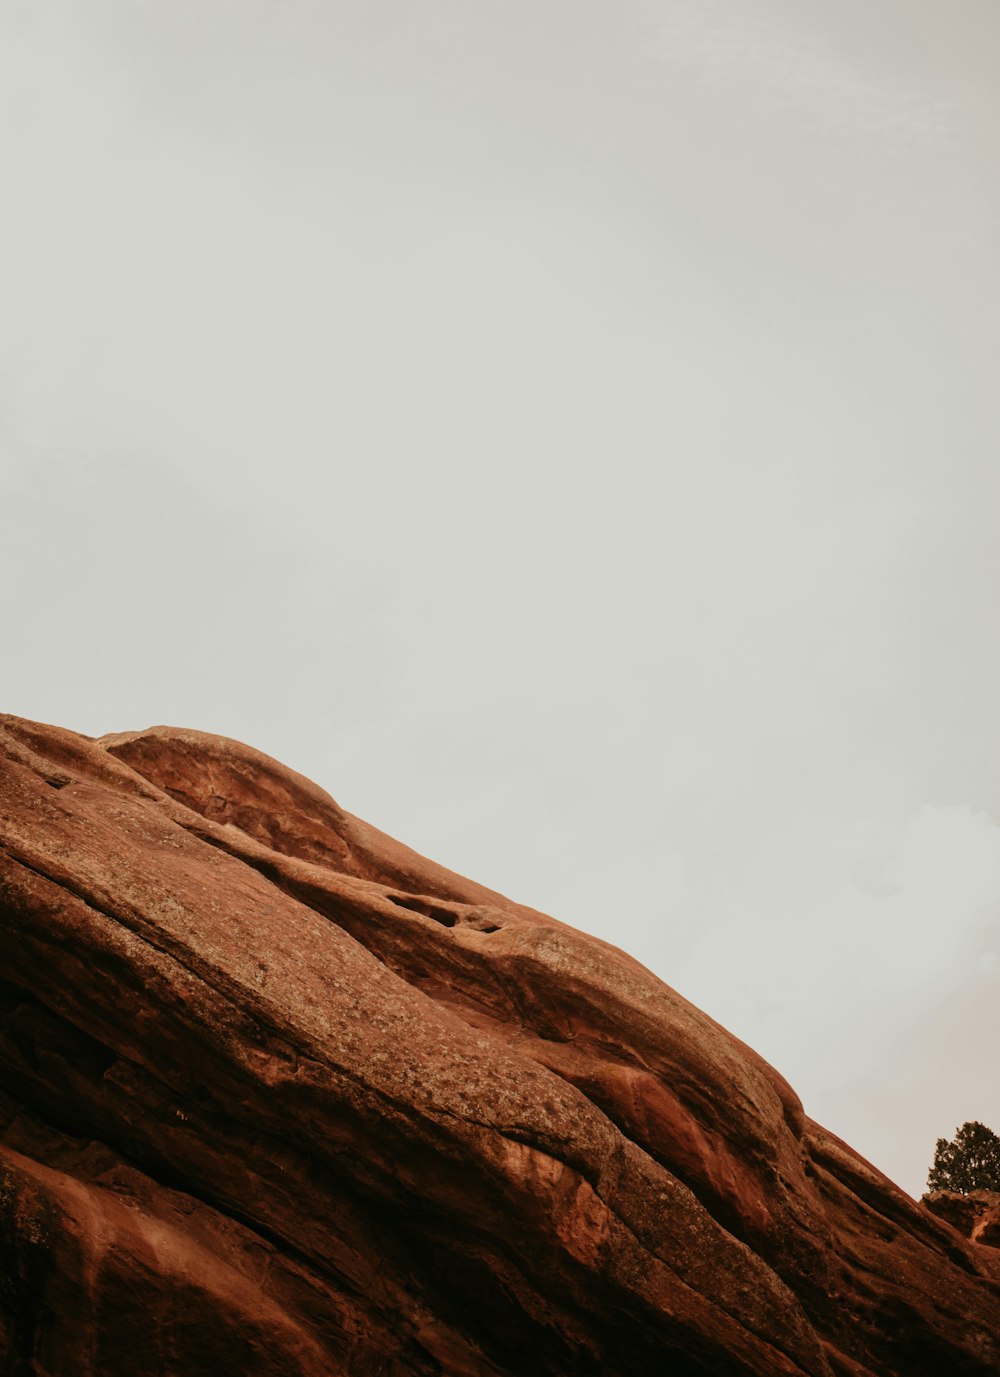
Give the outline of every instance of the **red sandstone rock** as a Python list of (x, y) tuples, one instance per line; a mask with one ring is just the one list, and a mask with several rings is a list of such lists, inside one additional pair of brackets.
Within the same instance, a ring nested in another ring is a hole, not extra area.
[(0, 1348), (7, 1373), (68, 1377), (380, 1375), (678, 1377), (739, 1374), (874, 1377), (1000, 1373), (1000, 1268), (996, 1251), (964, 1238), (802, 1114), (795, 1092), (759, 1057), (623, 953), (442, 869), (344, 812), (319, 788), (245, 745), (168, 727), (92, 740), (63, 730), (0, 717)]
[(947, 1191), (935, 1191), (924, 1196), (921, 1201), (930, 1210), (960, 1232), (974, 1241), (987, 1246), (1000, 1247), (1000, 1192), (979, 1190), (966, 1193)]

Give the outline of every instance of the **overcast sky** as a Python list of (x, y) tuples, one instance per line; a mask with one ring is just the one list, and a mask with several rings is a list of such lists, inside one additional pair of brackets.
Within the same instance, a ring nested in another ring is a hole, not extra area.
[(1000, 464), (1000, 7), (991, 0), (276, 0), (7, 0), (0, 12), (0, 594), (5, 709), (93, 734), (167, 721), (248, 740), (319, 781), (345, 806), (447, 865), (623, 946), (774, 1062), (817, 1118), (918, 1194), (938, 1137), (975, 1118), (1000, 1131)]

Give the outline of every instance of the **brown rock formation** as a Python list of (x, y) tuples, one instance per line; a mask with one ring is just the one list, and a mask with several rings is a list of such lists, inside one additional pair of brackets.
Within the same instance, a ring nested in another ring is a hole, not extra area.
[(1000, 1247), (1000, 1192), (977, 1190), (966, 1193), (947, 1191), (932, 1192), (922, 1197), (922, 1203), (935, 1214), (946, 1221), (965, 1236), (985, 1246)]
[(168, 728), (94, 739), (5, 717), (0, 723), (0, 1353), (4, 1377), (221, 1377), (592, 1375), (879, 1377), (1000, 1373), (1000, 1270), (997, 1253), (962, 1237), (805, 1116), (795, 1094), (759, 1057), (620, 951), (441, 869), (341, 810), (322, 790), (258, 752), (224, 739)]

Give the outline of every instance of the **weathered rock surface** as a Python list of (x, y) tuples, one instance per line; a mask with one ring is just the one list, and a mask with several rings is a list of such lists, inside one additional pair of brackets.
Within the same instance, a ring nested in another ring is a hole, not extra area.
[(943, 1191), (932, 1192), (922, 1197), (922, 1204), (967, 1237), (985, 1246), (1000, 1247), (1000, 1192), (979, 1190), (966, 1193)]
[(1000, 1373), (1000, 1258), (918, 1204), (805, 1115), (793, 1090), (760, 1058), (623, 953), (438, 867), (344, 812), (318, 787), (247, 746), (190, 731), (162, 728), (99, 739), (0, 717), (0, 1367), (6, 1377), (221, 1377), (592, 1375), (879, 1377)]

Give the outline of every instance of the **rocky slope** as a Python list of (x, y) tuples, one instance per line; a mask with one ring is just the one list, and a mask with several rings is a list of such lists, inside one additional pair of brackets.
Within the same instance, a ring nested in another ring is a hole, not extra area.
[(621, 952), (438, 867), (346, 813), (316, 786), (248, 746), (168, 727), (96, 739), (7, 717), (0, 719), (0, 1364), (4, 1377), (220, 1377), (593, 1375), (877, 1377), (1000, 1373), (1000, 1253), (962, 1237), (805, 1116), (792, 1089), (758, 1056)]
[(977, 1190), (966, 1193), (942, 1190), (929, 1193), (922, 1197), (922, 1203), (939, 1217), (945, 1220), (965, 1236), (977, 1242), (994, 1247), (1000, 1247), (1000, 1192), (995, 1191)]

